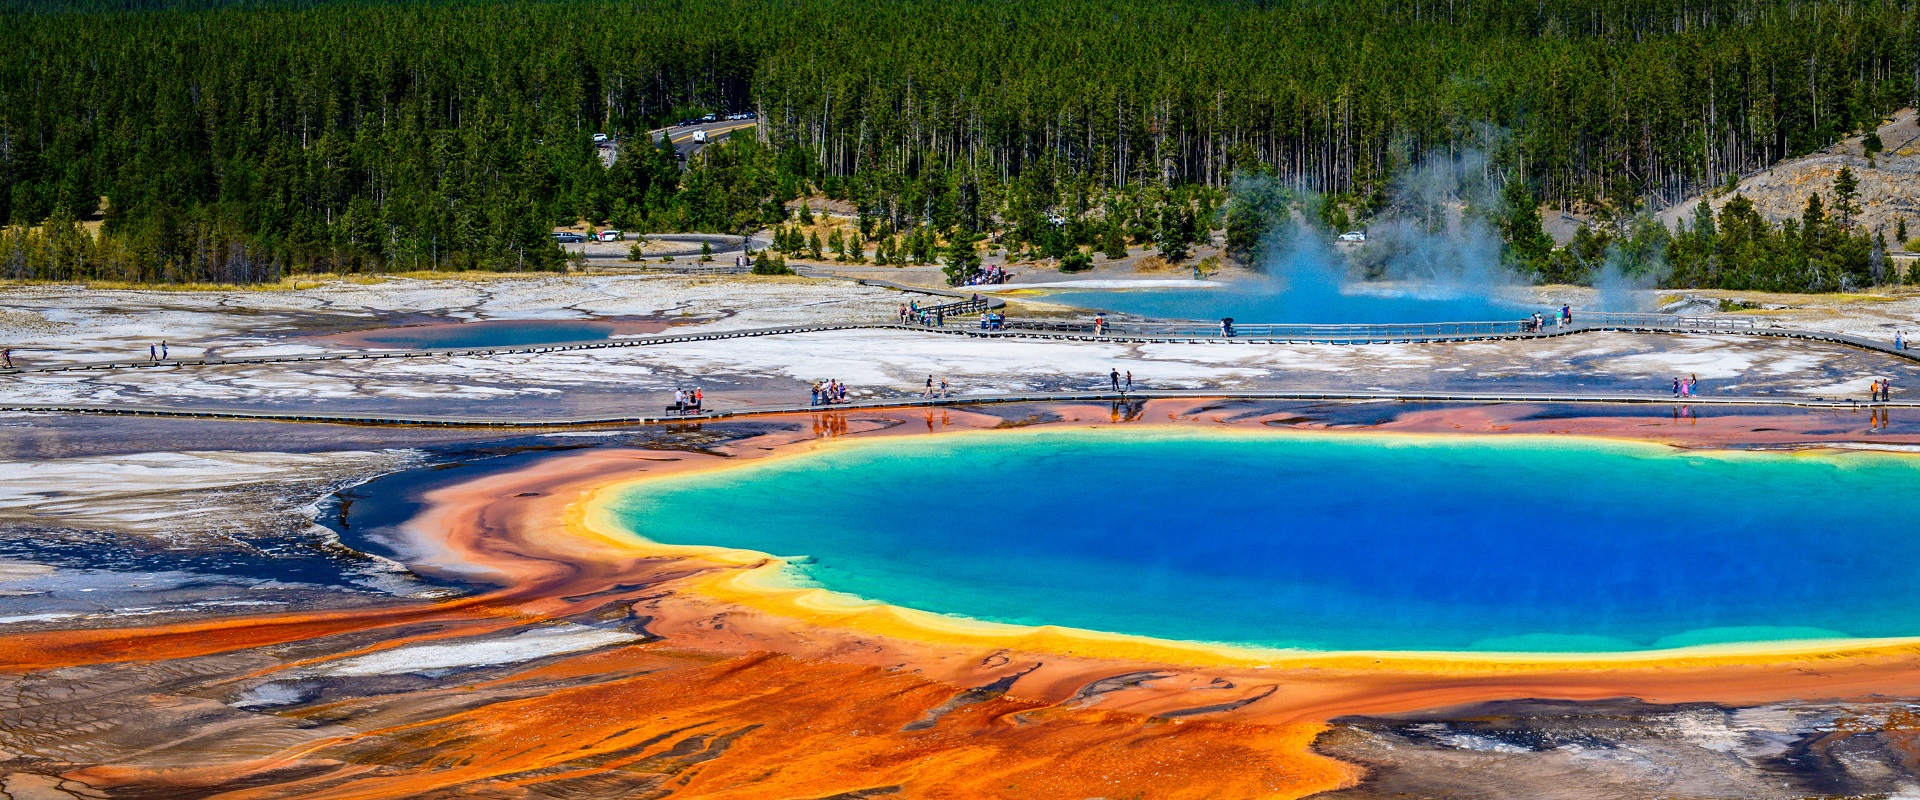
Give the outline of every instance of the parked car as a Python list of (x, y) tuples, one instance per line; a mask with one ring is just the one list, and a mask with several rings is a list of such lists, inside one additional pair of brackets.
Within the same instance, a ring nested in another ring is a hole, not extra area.
[(1367, 234), (1363, 231), (1349, 231), (1338, 236), (1338, 241), (1342, 242), (1357, 243), (1364, 243), (1367, 239)]
[(709, 113), (700, 118), (700, 122), (713, 122), (717, 121), (717, 115)]
[(581, 243), (586, 240), (585, 236), (579, 233), (568, 231), (558, 231), (553, 233), (553, 237), (556, 242), (564, 244), (571, 243)]
[(591, 140), (597, 143), (607, 142), (610, 138), (607, 134), (601, 133), (594, 133)]
[(596, 241), (603, 242), (615, 242), (624, 240), (624, 235), (622, 231), (609, 229), (598, 233), (595, 237)]

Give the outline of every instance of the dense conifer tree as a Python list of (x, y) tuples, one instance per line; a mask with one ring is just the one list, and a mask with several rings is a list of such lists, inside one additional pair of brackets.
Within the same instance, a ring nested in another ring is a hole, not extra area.
[[(1047, 0), (677, 0), (639, 5), (592, 0), (510, 3), (481, 0), (0, 0), (0, 246), (0, 277), (257, 282), (304, 270), (562, 269), (566, 258), (548, 235), (554, 225), (607, 224), (633, 231), (698, 230), (732, 233), (788, 221), (784, 204), (799, 199), (803, 227), (819, 194), (857, 209), (862, 232), (913, 231), (894, 253), (924, 264), (955, 230), (996, 232), (1012, 248), (1110, 245), (1101, 225), (1116, 224), (1135, 242), (1192, 247), (1215, 223), (1212, 209), (1239, 171), (1262, 171), (1287, 192), (1334, 197), (1328, 211), (1362, 219), (1380, 210), (1393, 182), (1422, 160), (1482, 150), (1493, 172), (1516, 175), (1540, 202), (1626, 218), (1878, 124), (1885, 112), (1920, 100), (1920, 7), (1909, 0), (1500, 0), (1439, 4), (1426, 0)], [(682, 159), (659, 132), (689, 115), (757, 111), (759, 127)], [(1229, 249), (1251, 254), (1250, 229), (1228, 209)], [(1587, 262), (1578, 252), (1550, 257), (1543, 273)], [(1856, 199), (1835, 194), (1835, 214), (1844, 229)], [(591, 136), (615, 136), (610, 167)], [(1800, 273), (1852, 277), (1825, 261)], [(1058, 242), (1041, 224), (1064, 216)]]

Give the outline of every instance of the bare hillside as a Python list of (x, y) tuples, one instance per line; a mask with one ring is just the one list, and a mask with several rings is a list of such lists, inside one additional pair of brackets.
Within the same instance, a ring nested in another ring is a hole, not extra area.
[[(1748, 176), (1739, 183), (1739, 192), (1753, 202), (1759, 212), (1775, 223), (1802, 214), (1809, 194), (1818, 192), (1831, 208), (1834, 178), (1842, 166), (1850, 166), (1860, 182), (1859, 223), (1869, 230), (1884, 229), (1890, 249), (1904, 249), (1903, 244), (1894, 242), (1897, 219), (1906, 219), (1909, 238), (1920, 237), (1920, 124), (1914, 109), (1903, 109), (1877, 130), (1886, 151), (1869, 158), (1863, 150), (1863, 136), (1853, 136), (1815, 153), (1776, 164), (1767, 170)], [(1658, 216), (1671, 227), (1678, 220), (1691, 217), (1697, 199), (1663, 210)], [(1716, 210), (1732, 197), (1732, 193), (1716, 192), (1709, 199)]]

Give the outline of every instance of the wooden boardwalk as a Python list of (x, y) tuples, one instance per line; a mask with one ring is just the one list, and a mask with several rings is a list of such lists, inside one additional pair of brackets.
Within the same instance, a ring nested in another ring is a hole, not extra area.
[(1155, 332), (1152, 328), (1095, 335), (1080, 325), (1059, 324), (1057, 328), (1039, 327), (1029, 322), (1014, 320), (1006, 331), (986, 331), (956, 318), (943, 328), (904, 324), (891, 321), (809, 324), (527, 346), (369, 350), (293, 355), (223, 358), (185, 358), (83, 362), (0, 369), (0, 375), (316, 362), (555, 353), (847, 330), (903, 330), (986, 339), (1078, 341), (1138, 344), (1177, 343), (1224, 345), (1267, 344), (1355, 345), (1435, 343), (1543, 339), (1598, 332), (1680, 335), (1739, 335), (1817, 341), (1857, 348), (1920, 363), (1916, 351), (1894, 349), (1890, 343), (1846, 334), (1767, 327), (1594, 323), (1583, 323), (1536, 332), (1509, 330), (1446, 330), (1466, 323), (1423, 326), (1298, 326), (1303, 331), (1284, 335), (1253, 333), (1263, 326), (1242, 326), (1243, 333), (1232, 337), (1200, 333), (1197, 329)]
[(1683, 397), (1648, 393), (1306, 391), (1226, 390), (1140, 390), (1130, 391), (1042, 392), (925, 398), (913, 397), (870, 400), (824, 406), (794, 405), (750, 406), (685, 415), (653, 414), (529, 417), (525, 414), (501, 415), (406, 416), (368, 412), (285, 412), (261, 410), (172, 408), (152, 406), (0, 403), (0, 412), (49, 413), (414, 427), (540, 429), (706, 422), (757, 416), (1032, 403), (1116, 403), (1163, 399), (1202, 399), (1343, 402), (1524, 403), (1693, 406), (1700, 407), (1783, 407), (1850, 411), (1862, 409), (1920, 408), (1920, 400), (1877, 402), (1783, 396), (1739, 396)]

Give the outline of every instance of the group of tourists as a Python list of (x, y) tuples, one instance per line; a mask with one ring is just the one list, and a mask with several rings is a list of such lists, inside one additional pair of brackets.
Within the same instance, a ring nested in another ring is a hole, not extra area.
[(935, 379), (931, 374), (926, 380), (922, 398), (947, 397), (951, 396), (949, 380), (942, 376), (938, 381), (938, 394), (936, 394)]
[(1696, 396), (1698, 383), (1697, 375), (1691, 375), (1685, 378), (1675, 377), (1672, 382), (1673, 395), (1677, 397), (1687, 397)]
[(982, 311), (980, 318), (980, 329), (984, 331), (998, 331), (1005, 330), (1006, 320), (1005, 314)]
[(1890, 402), (1891, 385), (1889, 380), (1885, 379), (1877, 379), (1870, 384), (1871, 402)]
[(1897, 351), (1902, 351), (1908, 349), (1908, 340), (1904, 335), (1904, 331), (1896, 331), (1893, 343), (1893, 349)]
[(1569, 306), (1564, 305), (1556, 312), (1549, 312), (1549, 315), (1544, 315), (1539, 312), (1535, 312), (1528, 318), (1522, 321), (1523, 328), (1526, 332), (1539, 333), (1550, 327), (1566, 327), (1572, 325), (1572, 314)]
[(990, 265), (976, 268), (961, 284), (971, 286), (1005, 284), (1012, 276), (1003, 267), (996, 265)]
[(684, 414), (701, 412), (704, 398), (703, 390), (698, 387), (692, 389), (677, 388), (675, 394), (674, 408), (677, 413)]
[(149, 357), (150, 361), (160, 361), (169, 359), (168, 350), (168, 342), (162, 341), (157, 344), (149, 344)]
[(823, 381), (817, 381), (811, 385), (811, 405), (819, 406), (846, 402), (848, 390), (846, 386), (834, 379), (830, 379)]
[(1131, 391), (1133, 388), (1133, 378), (1130, 370), (1125, 372), (1124, 375), (1116, 369), (1110, 370), (1109, 379), (1112, 391)]
[(904, 304), (899, 307), (897, 315), (900, 324), (914, 324), (930, 327), (939, 327), (944, 326), (944, 309), (938, 306), (921, 307), (916, 300), (908, 304)]

